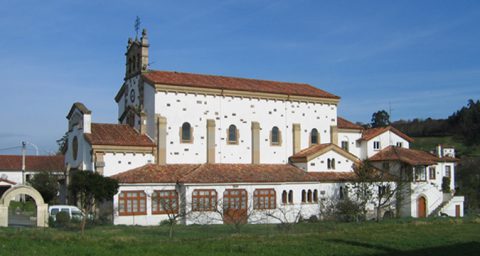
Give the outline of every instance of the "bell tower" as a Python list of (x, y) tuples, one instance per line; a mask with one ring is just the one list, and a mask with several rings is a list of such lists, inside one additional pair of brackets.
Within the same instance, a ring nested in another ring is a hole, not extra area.
[(141, 37), (139, 41), (137, 36), (134, 41), (132, 38), (129, 38), (127, 47), (126, 58), (126, 65), (125, 80), (142, 73), (143, 72), (147, 71), (148, 66), (149, 54), (149, 50), (148, 52), (149, 47), (148, 38), (146, 29), (143, 29)]

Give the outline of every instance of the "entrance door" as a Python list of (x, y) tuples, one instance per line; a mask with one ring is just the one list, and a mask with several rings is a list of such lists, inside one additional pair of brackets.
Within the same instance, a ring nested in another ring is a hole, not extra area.
[(419, 197), (418, 200), (417, 213), (417, 217), (421, 218), (425, 218), (426, 216), (426, 199), (423, 197)]
[(240, 189), (227, 189), (224, 193), (223, 200), (224, 222), (226, 224), (243, 223), (247, 223), (247, 194), (246, 190)]
[(461, 217), (461, 212), (460, 205), (456, 205), (455, 208), (455, 216), (457, 217)]

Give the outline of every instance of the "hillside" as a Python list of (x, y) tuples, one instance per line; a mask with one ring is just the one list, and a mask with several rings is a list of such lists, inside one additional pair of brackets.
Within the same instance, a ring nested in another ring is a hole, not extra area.
[(470, 146), (466, 145), (463, 141), (452, 136), (432, 136), (430, 137), (413, 137), (415, 141), (411, 144), (411, 148), (416, 149), (427, 151), (432, 151), (439, 144), (450, 146), (452, 146), (456, 149), (456, 153), (457, 157), (468, 156), (476, 157), (480, 157), (480, 145), (474, 145)]

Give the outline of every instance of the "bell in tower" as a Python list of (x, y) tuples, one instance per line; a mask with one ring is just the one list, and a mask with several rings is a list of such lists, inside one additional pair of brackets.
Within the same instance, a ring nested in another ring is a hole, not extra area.
[(129, 38), (127, 47), (126, 58), (126, 67), (125, 80), (142, 73), (143, 72), (147, 71), (149, 55), (148, 50), (149, 46), (147, 33), (146, 29), (143, 29), (141, 37), (139, 41), (137, 36), (134, 41), (132, 38)]

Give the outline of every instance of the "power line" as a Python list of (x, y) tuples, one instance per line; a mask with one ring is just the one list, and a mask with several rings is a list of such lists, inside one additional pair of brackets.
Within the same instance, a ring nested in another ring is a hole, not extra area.
[(14, 146), (16, 147), (12, 147), (4, 148), (0, 149), (0, 151), (4, 151), (14, 149), (18, 149), (23, 147), (21, 146)]

